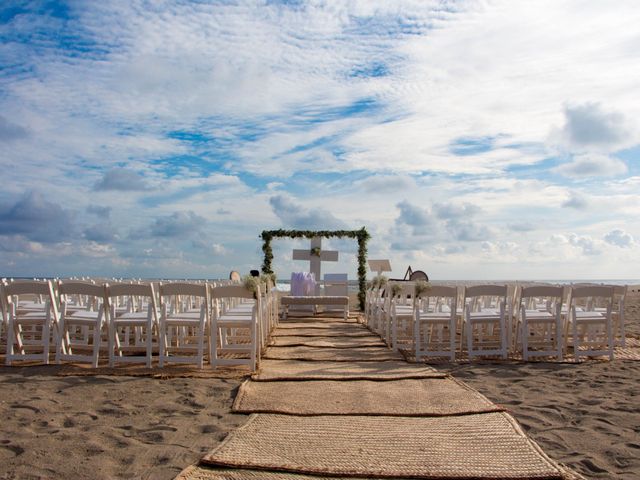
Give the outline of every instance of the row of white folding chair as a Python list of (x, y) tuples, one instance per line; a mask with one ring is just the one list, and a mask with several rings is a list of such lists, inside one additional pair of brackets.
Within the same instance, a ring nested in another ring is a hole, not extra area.
[[(3, 298), (7, 299), (9, 308), (9, 320), (7, 332), (7, 348), (6, 363), (10, 365), (15, 360), (40, 360), (45, 364), (49, 363), (50, 345), (56, 345), (56, 360), (91, 361), (97, 367), (100, 350), (107, 350), (110, 365), (120, 362), (144, 361), (151, 366), (151, 343), (157, 323), (157, 315), (153, 285), (143, 284), (93, 285), (85, 282), (61, 282), (58, 286), (62, 309), (58, 310), (58, 298), (51, 281), (17, 281), (3, 287)], [(147, 296), (147, 311), (131, 311), (117, 314), (115, 298), (122, 296)], [(67, 308), (67, 298), (75, 295), (92, 296), (99, 306), (94, 311)], [(19, 297), (29, 295), (43, 295), (46, 299), (40, 311), (21, 310)], [(141, 344), (145, 350), (144, 355), (131, 355), (132, 350), (140, 350)]]
[[(39, 360), (46, 364), (49, 362), (50, 345), (56, 341), (58, 334), (58, 306), (51, 281), (16, 281), (2, 285), (2, 295), (8, 316), (5, 361), (8, 366), (16, 359), (31, 360)], [(34, 296), (42, 296), (44, 300), (40, 305), (40, 309), (35, 309), (32, 304)], [(22, 299), (22, 310), (20, 297), (25, 298), (27, 295), (29, 305)]]
[(258, 293), (254, 299), (254, 293), (239, 285), (228, 285), (212, 288), (212, 294), (214, 304), (210, 348), (211, 366), (226, 365), (238, 365), (247, 364), (253, 372), (260, 354), (261, 344), (261, 326), (260, 315), (262, 307), (261, 301), (262, 295)]
[[(607, 355), (613, 359), (613, 349), (616, 344), (616, 323), (613, 316), (614, 297), (617, 291), (621, 294), (617, 319), (618, 333), (622, 338), (620, 343), (624, 342), (624, 299), (625, 287), (619, 288), (605, 285), (565, 286), (534, 286), (521, 288), (518, 294), (518, 311), (514, 312), (516, 323), (515, 349), (522, 348), (523, 357), (526, 361), (531, 356), (545, 356), (554, 355), (560, 360), (570, 344), (573, 346), (574, 355), (577, 360), (580, 356)], [(568, 299), (563, 307), (564, 296)]]
[[(387, 293), (381, 295), (373, 289), (370, 296), (368, 324), (396, 351), (402, 343), (413, 343), (417, 357), (425, 356), (427, 351), (431, 355), (445, 355), (455, 358), (455, 347), (443, 348), (442, 339), (446, 333), (447, 342), (455, 341), (458, 330), (458, 292), (456, 287), (433, 287), (418, 301), (414, 300), (415, 282), (398, 282), (400, 289), (395, 297), (389, 294), (394, 288), (395, 283), (391, 282), (384, 287)], [(507, 287), (502, 285), (484, 285), (464, 289), (461, 299), (464, 306), (462, 319), (463, 327), (460, 333), (460, 348), (465, 337), (467, 350), (470, 357), (488, 355), (500, 355), (506, 358), (508, 351), (508, 324)], [(492, 297), (500, 297), (498, 305), (490, 305), (487, 300)], [(435, 349), (429, 347), (437, 338), (439, 347)], [(433, 309), (440, 304), (439, 311)]]

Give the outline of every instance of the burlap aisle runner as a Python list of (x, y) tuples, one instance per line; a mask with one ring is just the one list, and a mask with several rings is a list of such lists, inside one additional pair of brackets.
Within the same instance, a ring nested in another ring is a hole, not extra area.
[(286, 336), (282, 337), (274, 337), (270, 346), (305, 346), (314, 347), (337, 348), (352, 348), (375, 347), (385, 347), (385, 345), (379, 337), (345, 337), (343, 338), (335, 336), (299, 337), (300, 336)]
[(412, 364), (402, 361), (372, 362), (305, 362), (293, 360), (262, 360), (259, 371), (250, 378), (255, 381), (295, 380), (299, 381), (310, 380), (368, 380), (387, 381), (403, 379), (430, 378), (444, 378), (448, 375), (439, 372), (432, 367), (424, 365)]
[(354, 322), (326, 321), (319, 321), (321, 322), (315, 321), (302, 321), (280, 322), (278, 325), (278, 329), (295, 329), (299, 328), (322, 329), (330, 329), (348, 331), (366, 331), (365, 327), (361, 324)]
[(565, 470), (546, 456), (525, 434), (514, 419), (475, 390), (425, 365), (407, 364), (402, 356), (383, 346), (366, 346), (371, 339), (370, 333), (361, 324), (322, 319), (313, 321), (297, 319), (280, 325), (274, 338), (275, 345), (267, 349), (260, 363), (260, 370), (241, 386), (233, 407), (236, 412), (252, 412), (248, 422), (225, 439), (221, 445), (205, 456), (197, 467), (188, 467), (178, 478), (182, 480), (298, 480), (362, 478), (429, 479), (479, 478), (506, 479), (577, 479), (581, 477)]
[(283, 359), (307, 361), (361, 362), (366, 361), (377, 362), (393, 360), (398, 361), (404, 359), (400, 353), (394, 352), (382, 347), (342, 348), (317, 348), (304, 346), (286, 347), (278, 347), (272, 346), (267, 349), (263, 357), (265, 359)]
[(485, 414), (442, 417), (413, 417), (319, 416), (309, 417), (263, 414), (252, 415), (248, 423), (236, 430), (216, 449), (200, 461), (205, 464), (317, 474), (370, 476), (385, 478), (403, 477), (422, 478), (459, 478), (480, 477), (502, 479), (522, 478), (535, 479), (562, 479), (561, 471), (534, 443), (530, 441), (510, 416), (503, 413), (483, 413)]
[(367, 330), (359, 328), (351, 328), (346, 330), (338, 328), (308, 328), (303, 327), (299, 328), (276, 328), (273, 333), (273, 338), (281, 338), (290, 336), (305, 337), (339, 337), (343, 338), (352, 337), (370, 337), (379, 338), (371, 332)]
[(233, 411), (239, 413), (280, 413), (292, 415), (344, 415), (431, 416), (456, 415), (499, 411), (503, 410), (478, 392), (463, 384), (451, 379), (433, 378), (431, 379), (405, 379), (394, 381), (330, 381), (326, 380), (306, 381), (297, 381), (259, 382), (248, 380), (241, 385), (233, 406)]

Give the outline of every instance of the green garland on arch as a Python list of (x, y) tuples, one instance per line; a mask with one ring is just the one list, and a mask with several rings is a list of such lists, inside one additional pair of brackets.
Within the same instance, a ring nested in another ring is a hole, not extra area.
[(262, 273), (267, 274), (273, 273), (272, 268), (273, 254), (271, 243), (274, 238), (304, 238), (311, 239), (315, 237), (332, 238), (348, 238), (357, 239), (358, 243), (358, 276), (359, 290), (358, 297), (360, 309), (364, 311), (365, 300), (367, 264), (367, 241), (371, 238), (365, 227), (358, 230), (320, 230), (316, 231), (306, 230), (288, 230), (284, 229), (272, 230), (265, 230), (261, 233), (260, 237), (263, 241), (262, 249), (264, 256), (262, 267)]

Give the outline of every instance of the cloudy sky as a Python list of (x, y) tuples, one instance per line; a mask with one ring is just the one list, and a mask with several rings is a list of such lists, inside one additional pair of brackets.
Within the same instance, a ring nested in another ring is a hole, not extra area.
[[(409, 266), (427, 271), (433, 279), (638, 279), (640, 251), (640, 9), (636, 0), (609, 2), (594, 0), (483, 0), (143, 1), (117, 0), (61, 2), (6, 0), (0, 4), (0, 162), (3, 180), (0, 190), (0, 276), (105, 275), (155, 277), (226, 277), (232, 268), (244, 272), (261, 265), (261, 230), (280, 228), (323, 229), (367, 227), (372, 236), (369, 258), (389, 258), (397, 276)], [(309, 266), (291, 260), (291, 248), (307, 246), (306, 242), (275, 241), (275, 268), (282, 279)], [(354, 241), (324, 242), (341, 252), (341, 260), (324, 271), (355, 273)]]

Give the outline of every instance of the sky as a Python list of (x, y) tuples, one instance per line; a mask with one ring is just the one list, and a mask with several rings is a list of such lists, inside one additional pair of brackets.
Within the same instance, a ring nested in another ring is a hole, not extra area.
[[(364, 226), (370, 232), (369, 259), (390, 259), (394, 276), (402, 276), (408, 266), (426, 271), (432, 279), (639, 279), (640, 235), (640, 11), (637, 0), (499, 0), (153, 1), (121, 0), (33, 1), (3, 0), (0, 9), (0, 276), (99, 276), (165, 278), (226, 278), (233, 269), (245, 274), (262, 263), (260, 232), (266, 229), (358, 229)], [(291, 248), (307, 248), (307, 241), (275, 240), (273, 266), (280, 279), (309, 266), (291, 259)], [(324, 241), (323, 247), (340, 251), (340, 262), (323, 265), (323, 272), (346, 272), (355, 279), (357, 244), (349, 239)]]

